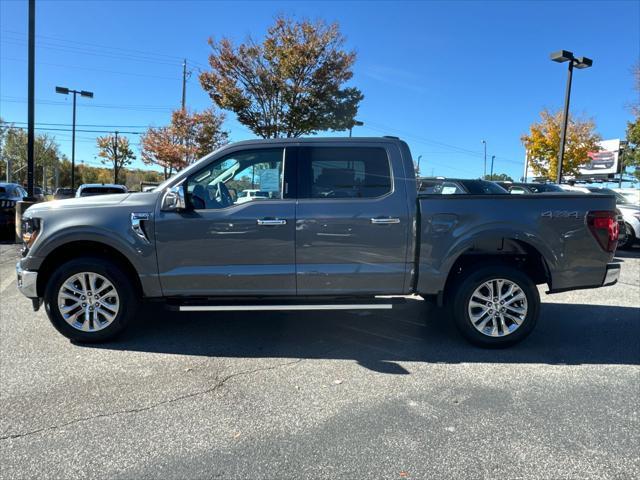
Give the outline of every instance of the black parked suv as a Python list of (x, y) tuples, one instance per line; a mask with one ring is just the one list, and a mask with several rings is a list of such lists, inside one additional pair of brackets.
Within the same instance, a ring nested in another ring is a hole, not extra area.
[(15, 211), (16, 203), (22, 200), (27, 196), (27, 192), (19, 185), (14, 183), (0, 183), (0, 228), (4, 237), (8, 232), (14, 229), (15, 225)]
[(505, 189), (493, 182), (479, 179), (462, 179), (438, 177), (420, 177), (418, 180), (418, 190), (420, 194), (437, 194), (450, 195), (468, 194), (472, 195), (487, 194), (504, 194), (508, 193)]

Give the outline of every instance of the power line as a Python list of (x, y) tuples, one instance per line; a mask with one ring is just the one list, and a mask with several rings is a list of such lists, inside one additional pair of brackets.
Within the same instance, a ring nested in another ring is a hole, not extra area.
[[(76, 132), (91, 133), (114, 133), (114, 130), (94, 130), (80, 129), (76, 129)], [(72, 129), (55, 128), (47, 127), (37, 127), (36, 130), (51, 131), (72, 132)], [(126, 134), (139, 135), (146, 133), (144, 132), (122, 131), (118, 130), (118, 133)], [(16, 126), (14, 128), (25, 130), (28, 127)]]
[[(175, 107), (165, 106), (143, 105), (127, 105), (107, 104), (85, 103), (82, 108), (94, 108), (117, 109), (129, 110), (148, 111), (154, 111), (158, 112), (165, 111), (172, 111), (176, 109)], [(13, 97), (5, 96), (0, 98), (0, 100), (11, 103), (26, 103), (27, 99), (20, 97)], [(46, 100), (38, 100), (35, 104), (44, 105), (68, 105), (68, 103), (64, 101)]]
[[(462, 147), (416, 135), (400, 130), (373, 122), (365, 121), (365, 124), (374, 130), (383, 132), (394, 131), (408, 138), (412, 138), (425, 143), (438, 145), (453, 150), (458, 153), (480, 158), (483, 157), (483, 152), (470, 150)], [(513, 160), (502, 156), (496, 155), (496, 159), (500, 159), (503, 161), (521, 166), (522, 162)], [(379, 125), (377, 130), (374, 125)], [(370, 127), (373, 123), (374, 127)]]
[[(172, 77), (148, 74), (144, 74), (132, 72), (126, 72), (110, 70), (106, 69), (82, 66), (61, 64), (46, 62), (36, 62), (37, 65), (42, 65), (60, 67), (64, 68), (77, 69), (123, 75), (151, 78), (169, 80), (174, 81), (178, 81), (180, 77)], [(26, 60), (17, 58), (7, 57), (0, 57), (0, 60), (6, 60), (20, 62), (26, 62)]]
[[(76, 126), (87, 127), (95, 127), (118, 128), (148, 128), (148, 125), (123, 125), (101, 124), (76, 124)], [(65, 123), (56, 123), (36, 122), (36, 125), (55, 126), (71, 126), (71, 124)], [(25, 124), (28, 122), (23, 122), (15, 121), (17, 122), (7, 121), (2, 121), (0, 123), (7, 124)]]
[[(36, 35), (36, 37), (66, 43), (90, 46), (110, 50), (114, 50), (125, 51), (152, 57), (163, 57), (178, 61), (182, 61), (184, 57), (180, 56), (170, 55), (161, 53), (113, 46), (114, 45), (108, 45), (92, 43), (84, 41), (80, 42), (72, 40), (64, 39), (60, 37), (44, 35)], [(4, 30), (4, 32), (18, 36), (26, 35), (26, 33), (12, 30)], [(190, 60), (194, 64), (199, 62), (194, 62)]]
[[(44, 48), (82, 54), (93, 55), (109, 58), (115, 58), (139, 62), (154, 63), (164, 65), (175, 65), (181, 63), (184, 57), (170, 55), (154, 52), (148, 52), (139, 50), (96, 44), (83, 41), (81, 42), (43, 35), (38, 35), (37, 37), (44, 40), (38, 41), (38, 46)], [(5, 35), (5, 42), (16, 44), (24, 45), (25, 41), (22, 37), (20, 32), (5, 30), (2, 32), (10, 36)], [(188, 59), (193, 64), (206, 67), (200, 62)]]

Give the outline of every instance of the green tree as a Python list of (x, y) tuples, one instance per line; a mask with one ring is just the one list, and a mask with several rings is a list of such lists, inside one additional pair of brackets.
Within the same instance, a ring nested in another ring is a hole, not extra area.
[[(14, 182), (26, 185), (27, 179), (27, 148), (28, 138), (26, 130), (3, 124), (2, 133), (2, 143), (0, 149), (2, 160), (2, 179), (7, 180), (7, 167), (11, 167), (9, 179)], [(36, 135), (34, 151), (35, 161), (34, 167), (35, 185), (46, 187), (53, 184), (54, 171), (60, 160), (59, 146), (54, 138), (46, 134)]]
[(236, 47), (229, 39), (218, 41), (208, 40), (214, 52), (209, 57), (210, 71), (201, 73), (200, 81), (203, 88), (220, 108), (232, 111), (237, 115), (238, 121), (262, 138), (296, 137), (328, 130), (346, 130), (354, 125), (359, 103), (364, 97), (358, 88), (344, 86), (352, 77), (352, 67), (356, 58), (355, 52), (343, 50), (345, 40), (336, 23), (328, 25), (321, 21), (314, 23), (306, 20), (298, 22), (279, 16), (261, 44), (251, 39)]
[(117, 137), (117, 143), (115, 136), (107, 135), (108, 136), (98, 137), (96, 141), (99, 151), (98, 156), (102, 158), (102, 163), (111, 167), (113, 171), (113, 183), (118, 183), (120, 171), (125, 167), (131, 164), (136, 157), (130, 147), (129, 138), (122, 136)]
[(484, 180), (495, 181), (509, 181), (513, 182), (513, 179), (508, 175), (504, 173), (497, 174), (495, 173), (493, 174), (487, 174), (483, 176)]
[[(624, 151), (623, 156), (624, 167), (630, 166), (634, 167), (634, 176), (640, 180), (640, 102), (637, 102), (631, 105), (632, 114), (635, 116), (634, 120), (627, 123), (626, 136), (627, 146)], [(637, 64), (634, 69), (635, 90), (640, 94), (640, 64)]]
[[(540, 114), (541, 120), (532, 124), (529, 133), (522, 136), (521, 139), (529, 155), (530, 164), (536, 175), (550, 179), (555, 179), (557, 175), (561, 128), (563, 114), (562, 110), (552, 113), (545, 109)], [(588, 153), (600, 150), (597, 144), (601, 139), (600, 135), (595, 132), (595, 123), (590, 119), (575, 119), (570, 114), (567, 129), (563, 168), (563, 174), (567, 176), (575, 176), (579, 174), (579, 168), (589, 162)]]

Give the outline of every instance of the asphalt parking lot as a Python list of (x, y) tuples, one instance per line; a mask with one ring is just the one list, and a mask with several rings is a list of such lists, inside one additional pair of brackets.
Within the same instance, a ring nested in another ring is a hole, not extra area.
[(153, 305), (144, 308), (136, 325), (120, 341), (100, 346), (72, 345), (51, 327), (43, 311), (32, 313), (30, 303), (17, 292), (14, 277), (17, 246), (0, 244), (0, 478), (36, 478), (384, 478), (640, 478), (640, 247), (616, 257), (622, 264), (621, 281), (614, 287), (545, 296), (538, 329), (523, 343), (508, 350), (482, 350), (466, 344), (439, 311), (431, 314), (425, 326), (426, 306), (413, 299), (390, 312), (275, 314), (177, 314)]

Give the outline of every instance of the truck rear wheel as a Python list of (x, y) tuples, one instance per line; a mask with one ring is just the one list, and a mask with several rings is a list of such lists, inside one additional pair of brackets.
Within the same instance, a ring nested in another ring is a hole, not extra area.
[(464, 276), (456, 286), (451, 305), (453, 317), (457, 327), (466, 339), (475, 344), (485, 347), (504, 347), (512, 345), (522, 340), (531, 333), (538, 319), (540, 303), (539, 294), (535, 284), (527, 275), (512, 267), (504, 265), (485, 265)]
[(130, 279), (126, 276), (118, 265), (100, 257), (83, 257), (64, 263), (54, 271), (48, 282), (44, 297), (45, 308), (48, 316), (54, 327), (63, 335), (71, 340), (86, 343), (96, 343), (111, 340), (125, 329), (135, 315), (139, 302), (135, 287)]

